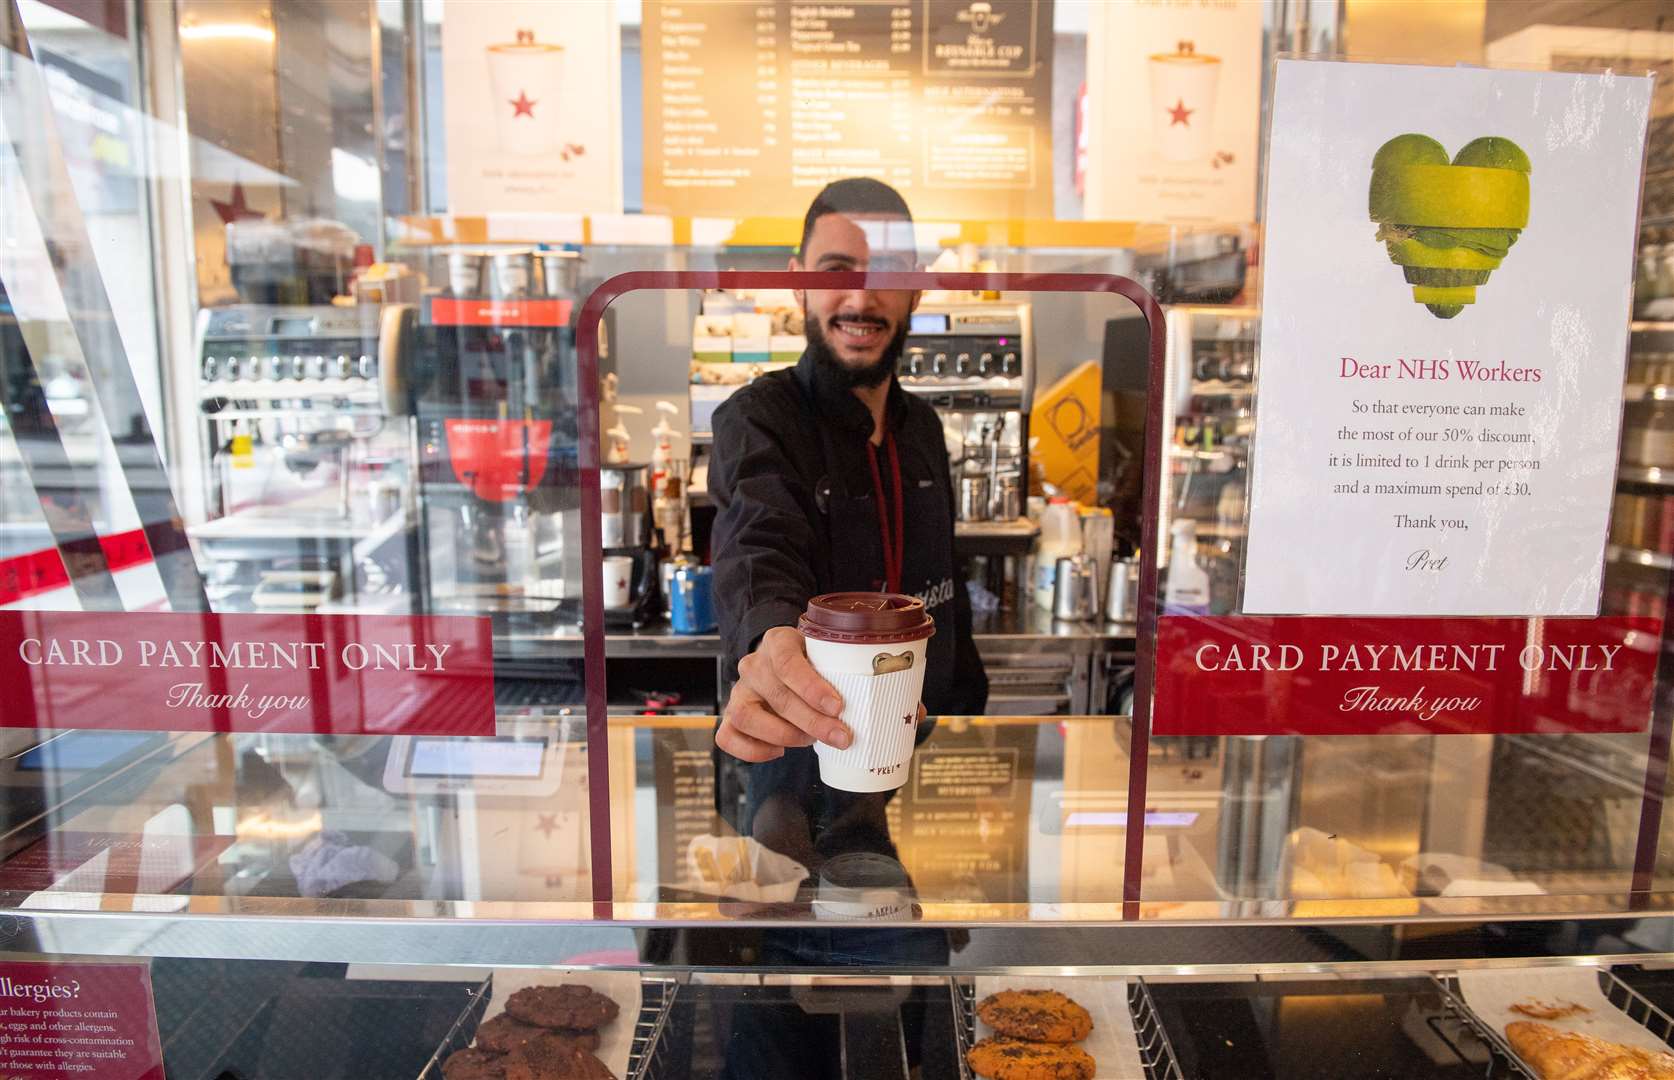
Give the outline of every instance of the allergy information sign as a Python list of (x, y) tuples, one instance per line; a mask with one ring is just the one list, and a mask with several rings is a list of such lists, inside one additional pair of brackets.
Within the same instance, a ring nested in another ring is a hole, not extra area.
[(1525, 616), (1588, 616), (1598, 612), (1606, 531), (1616, 472), (1641, 173), (1652, 82), (1646, 77), (1285, 60), (1276, 69), (1266, 210), (1265, 283), (1243, 612), (1250, 614)]
[(165, 1080), (148, 967), (145, 963), (71, 963), (8, 961), (0, 964), (0, 1076), (24, 1078), (75, 1077), (84, 1080)]

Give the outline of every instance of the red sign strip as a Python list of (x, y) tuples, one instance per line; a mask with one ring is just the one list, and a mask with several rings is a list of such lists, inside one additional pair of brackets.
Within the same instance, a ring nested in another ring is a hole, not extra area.
[(572, 306), (571, 300), (509, 300), (463, 299), (438, 297), (431, 300), (430, 317), (432, 324), (440, 326), (516, 327), (560, 327), (568, 325)]
[(1159, 621), (1154, 733), (1158, 735), (1306, 735), (1628, 733), (1644, 731), (1650, 719), (1661, 637), (1661, 620), (1643, 617), (1575, 619), (1456, 619), (1163, 616)]
[(489, 735), (495, 734), (491, 620), (477, 617), (136, 612), (0, 611), (0, 727), (287, 733)]
[[(57, 548), (47, 548), (0, 560), (0, 606), (70, 585), (70, 579)], [(109, 568), (112, 572), (151, 562), (152, 553), (143, 529), (134, 530), (98, 537)]]

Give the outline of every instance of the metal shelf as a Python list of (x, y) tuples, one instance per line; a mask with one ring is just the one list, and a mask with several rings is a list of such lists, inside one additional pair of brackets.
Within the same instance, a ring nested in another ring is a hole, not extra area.
[(1256, 393), (1253, 385), (1229, 383), (1221, 380), (1200, 381), (1194, 380), (1192, 386), (1192, 394), (1198, 396), (1252, 396)]
[(1646, 549), (1626, 548), (1615, 545), (1607, 545), (1606, 556), (1609, 561), (1666, 570), (1674, 568), (1674, 556), (1664, 553)]
[(1618, 468), (1618, 482), (1674, 489), (1674, 469), (1651, 468), (1625, 465)]

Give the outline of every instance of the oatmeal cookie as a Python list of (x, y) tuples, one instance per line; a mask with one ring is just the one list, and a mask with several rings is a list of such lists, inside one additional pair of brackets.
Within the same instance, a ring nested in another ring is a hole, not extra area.
[(594, 1031), (608, 1023), (618, 1015), (619, 1007), (614, 1000), (578, 983), (564, 985), (527, 987), (513, 993), (505, 1002), (505, 1012), (517, 1020), (540, 1027), (586, 1031)]
[(998, 1034), (1009, 1038), (1052, 1043), (1068, 1043), (1082, 1040), (1092, 1031), (1092, 1018), (1085, 1008), (1061, 993), (1049, 990), (1009, 990), (990, 995), (977, 1006), (977, 1016)]
[(1002, 1038), (984, 1038), (967, 1053), (967, 1062), (975, 1073), (990, 1080), (1093, 1080), (1096, 1068), (1095, 1060), (1081, 1048), (1070, 1044), (1041, 1043)]

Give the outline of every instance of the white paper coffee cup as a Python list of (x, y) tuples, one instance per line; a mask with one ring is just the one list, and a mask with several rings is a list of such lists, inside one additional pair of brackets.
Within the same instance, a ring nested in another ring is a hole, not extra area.
[(913, 908), (911, 883), (902, 864), (897, 860), (878, 853), (854, 852), (833, 857), (822, 866), (812, 907), (816, 919), (839, 921), (895, 920), (911, 917)]
[(603, 606), (608, 609), (620, 609), (630, 606), (632, 596), (631, 587), (635, 560), (627, 556), (606, 556), (602, 561)]
[(934, 634), (934, 623), (918, 599), (896, 593), (832, 593), (812, 599), (799, 623), (811, 665), (843, 698), (841, 720), (853, 735), (849, 748), (840, 750), (821, 742), (815, 744), (823, 783), (843, 791), (866, 792), (892, 790), (906, 783), (916, 739), (929, 637)]

